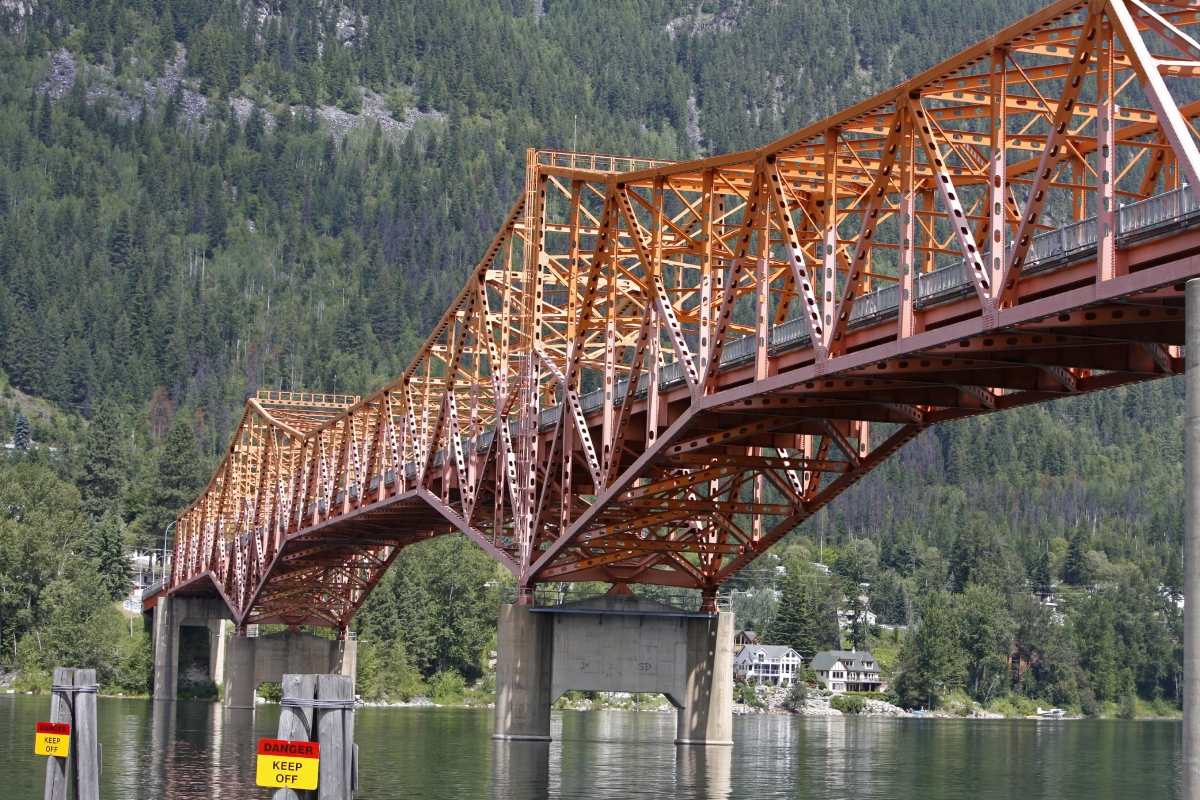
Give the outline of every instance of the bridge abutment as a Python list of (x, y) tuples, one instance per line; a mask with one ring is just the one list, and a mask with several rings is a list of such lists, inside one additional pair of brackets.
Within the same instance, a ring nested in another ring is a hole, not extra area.
[(663, 693), (677, 709), (677, 744), (732, 745), (732, 614), (691, 613), (631, 595), (606, 595), (553, 607), (506, 605), (500, 606), (495, 739), (548, 741), (550, 737), (550, 711), (552, 703), (566, 691)]

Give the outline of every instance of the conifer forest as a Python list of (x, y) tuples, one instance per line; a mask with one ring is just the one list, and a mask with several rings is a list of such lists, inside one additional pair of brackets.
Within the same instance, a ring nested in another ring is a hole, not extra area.
[[(151, 664), (148, 636), (120, 610), (134, 572), (130, 549), (160, 547), (169, 525), (208, 482), (247, 398), (260, 388), (364, 395), (400, 374), (490, 242), (523, 183), (527, 147), (684, 159), (755, 147), (889, 87), (1041, 7), (1039, 0), (359, 0), (33, 0), (0, 6), (0, 444), (0, 671), (23, 687), (49, 687), (48, 668), (64, 663), (97, 668), (111, 691), (148, 694)], [(1178, 713), (1182, 680), (1183, 382), (1176, 378), (939, 426), (921, 436), (727, 585), (739, 624), (804, 654), (845, 645), (872, 648), (891, 671), (898, 703), (929, 708), (958, 691), (983, 704), (1017, 711), (1036, 701), (1090, 714)], [(359, 685), (364, 697), (398, 699), (487, 688), (504, 569), (464, 538), (448, 537), (404, 550), (355, 621), (360, 643)], [(878, 624), (838, 628), (838, 611), (872, 611)]]

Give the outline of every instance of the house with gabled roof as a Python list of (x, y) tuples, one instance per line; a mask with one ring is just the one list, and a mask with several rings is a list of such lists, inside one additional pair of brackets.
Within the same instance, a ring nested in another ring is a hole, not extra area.
[(780, 645), (746, 644), (739, 649), (734, 658), (734, 678), (748, 681), (752, 679), (758, 684), (767, 684), (781, 686), (791, 686), (795, 681), (803, 676), (802, 664), (803, 658), (792, 648)]
[(740, 645), (757, 644), (761, 642), (759, 635), (754, 630), (737, 630), (734, 635), (734, 646)]
[(869, 651), (822, 651), (815, 654), (810, 666), (827, 689), (836, 692), (850, 691), (881, 692), (887, 691), (888, 685), (886, 679), (881, 675), (878, 662)]

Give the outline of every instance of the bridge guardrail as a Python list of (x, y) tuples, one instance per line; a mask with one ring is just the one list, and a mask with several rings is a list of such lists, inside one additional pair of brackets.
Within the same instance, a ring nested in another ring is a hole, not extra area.
[(671, 165), (673, 161), (612, 155), (603, 155), (565, 151), (539, 150), (535, 156), (537, 163), (548, 166), (604, 172), (627, 173)]

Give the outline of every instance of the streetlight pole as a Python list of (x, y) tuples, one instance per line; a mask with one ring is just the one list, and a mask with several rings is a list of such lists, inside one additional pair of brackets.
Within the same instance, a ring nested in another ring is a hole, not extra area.
[(165, 588), (166, 584), (167, 570), (168, 536), (170, 529), (176, 525), (177, 520), (172, 520), (164, 530), (164, 545), (162, 553), (162, 583)]

